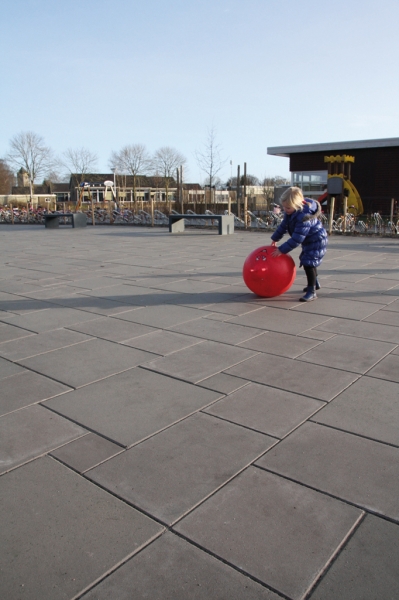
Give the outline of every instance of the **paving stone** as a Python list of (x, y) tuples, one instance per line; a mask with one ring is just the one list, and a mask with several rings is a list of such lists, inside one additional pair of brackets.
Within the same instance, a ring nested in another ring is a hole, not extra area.
[(226, 370), (226, 373), (252, 381), (322, 400), (329, 401), (356, 380), (358, 376), (349, 372), (311, 364), (305, 364), (297, 360), (266, 354), (260, 354), (250, 359)]
[(159, 306), (149, 306), (138, 311), (128, 311), (116, 317), (124, 321), (130, 321), (141, 324), (163, 329), (167, 329), (175, 325), (200, 318), (206, 315), (203, 311), (171, 305), (161, 305)]
[(354, 435), (309, 422), (304, 424), (283, 441), (274, 449), (258, 461), (258, 465), (350, 502), (367, 510), (394, 519), (399, 520), (399, 505), (397, 501), (399, 493), (399, 449)]
[(399, 327), (399, 312), (390, 311), (386, 310), (379, 310), (379, 311), (369, 316), (364, 320), (367, 322), (371, 322), (389, 326), (394, 327)]
[(121, 302), (127, 305), (140, 306), (149, 306), (153, 305), (157, 306), (161, 306), (170, 299), (173, 298), (173, 293), (168, 291), (161, 291), (123, 283), (118, 285), (88, 292), (85, 293), (85, 295), (96, 297), (100, 297), (117, 302)]
[(220, 397), (220, 393), (207, 390), (143, 369), (132, 369), (120, 374), (82, 388), (67, 395), (64, 400), (55, 398), (45, 404), (55, 411), (110, 439), (125, 446), (134, 444), (208, 405)]
[(128, 322), (108, 317), (107, 316), (81, 324), (71, 326), (70, 329), (99, 338), (116, 342), (121, 342), (156, 331), (155, 329), (147, 326)]
[(120, 600), (131, 600), (134, 594), (135, 600), (155, 599), (192, 600), (282, 600), (277, 595), (220, 561), (169, 532), (165, 534), (108, 577), (91, 591), (82, 597), (82, 600), (103, 600), (112, 598)]
[(170, 353), (184, 349), (202, 342), (199, 338), (163, 330), (158, 330), (158, 331), (130, 339), (123, 342), (125, 345), (137, 348), (163, 356), (170, 354)]
[[(399, 312), (399, 300), (395, 300), (394, 302), (390, 303), (384, 308), (382, 310), (384, 311)], [(398, 290), (398, 295), (399, 293), (399, 288)]]
[(358, 434), (383, 442), (399, 446), (399, 384), (386, 381), (382, 381), (369, 377), (362, 377), (336, 398), (327, 406), (311, 419), (315, 422)]
[(204, 414), (196, 414), (136, 446), (88, 472), (86, 476), (112, 492), (165, 523), (171, 524), (205, 498), (275, 443), (272, 438)]
[(43, 376), (32, 372), (25, 370), (10, 377), (3, 379), (1, 383), (0, 410), (0, 415), (22, 408), (31, 404), (39, 402), (70, 391), (70, 388)]
[(26, 408), (5, 415), (0, 418), (0, 472), (5, 472), (67, 442), (86, 434), (84, 429), (39, 405), (33, 405)]
[(324, 315), (334, 317), (343, 317), (348, 319), (352, 319), (360, 321), (373, 314), (381, 308), (380, 304), (365, 302), (358, 302), (350, 300), (340, 299), (339, 302), (335, 298), (327, 297), (322, 297), (320, 292), (318, 301), (310, 303), (301, 303), (301, 305), (294, 308), (293, 311), (303, 313), (310, 313), (315, 316), (318, 315)]
[(0, 351), (2, 346), (1, 345), (9, 341), (33, 335), (32, 332), (10, 325), (4, 323), (0, 323)]
[(233, 319), (229, 322), (241, 325), (294, 335), (300, 334), (321, 324), (329, 319), (319, 315), (309, 314), (298, 316), (297, 312), (274, 308), (265, 307), (262, 309)]
[(364, 343), (363, 339), (341, 335), (337, 335), (322, 344), (300, 356), (299, 361), (309, 362), (313, 364), (323, 365), (358, 373), (365, 373), (379, 361), (395, 349), (395, 345), (377, 341), (373, 341), (373, 343)]
[(161, 526), (97, 487), (51, 458), (44, 457), (13, 471), (2, 478), (1, 494), (3, 510), (0, 515), (2, 538), (0, 553), (4, 572), (8, 575), (0, 579), (0, 596), (9, 600), (20, 598), (50, 600), (72, 598), (123, 559), (136, 551), (162, 531)]
[(289, 358), (295, 358), (313, 348), (316, 346), (319, 347), (320, 342), (295, 336), (274, 332), (268, 332), (241, 343), (240, 342), (239, 346), (266, 353), (283, 356)]
[(41, 354), (64, 347), (87, 341), (92, 338), (85, 335), (64, 329), (55, 330), (38, 334), (31, 334), (27, 337), (11, 341), (0, 345), (0, 355), (10, 360), (16, 361), (22, 359)]
[(153, 355), (143, 351), (98, 339), (91, 340), (52, 351), (45, 354), (21, 360), (20, 363), (28, 368), (75, 388), (82, 386), (134, 367), (151, 359)]
[(175, 530), (227, 562), (234, 565), (293, 600), (301, 599), (344, 539), (355, 525), (361, 514), (358, 509), (275, 475), (251, 467), (225, 486), (175, 526)]
[(316, 411), (325, 406), (322, 402), (266, 386), (251, 383), (217, 402), (204, 411), (208, 413), (278, 438), (282, 438), (312, 415)]
[(173, 376), (194, 383), (198, 383), (203, 380), (232, 366), (248, 359), (255, 355), (256, 352), (210, 341), (204, 341), (202, 343), (153, 361), (146, 363), (146, 368)]
[(219, 374), (210, 377), (201, 381), (198, 385), (205, 388), (214, 390), (224, 394), (228, 394), (239, 389), (248, 384), (248, 380), (243, 379), (236, 377), (223, 373), (217, 373)]
[(122, 451), (122, 447), (92, 433), (89, 433), (51, 452), (51, 456), (55, 457), (68, 466), (81, 473), (95, 466)]
[(398, 382), (399, 384), (399, 357), (396, 353), (390, 355), (385, 358), (369, 371), (368, 374), (370, 376), (391, 381)]
[(368, 514), (356, 532), (315, 590), (310, 596), (310, 600), (371, 600), (381, 599), (388, 600), (396, 600), (399, 596), (399, 582), (397, 565), (399, 564), (399, 526)]
[(308, 338), (316, 340), (324, 341), (334, 336), (335, 334), (317, 330), (318, 329), (311, 329), (307, 331), (300, 334), (300, 337)]
[[(86, 295), (82, 290), (81, 292), (67, 296), (66, 294), (61, 297), (56, 297), (51, 299), (51, 303), (78, 310), (88, 313), (93, 313), (98, 316), (113, 316), (124, 312), (128, 310), (132, 310), (133, 306), (125, 302), (116, 300), (115, 301), (100, 297)], [(140, 308), (137, 305), (136, 310)]]
[(46, 302), (39, 300), (21, 297), (21, 296), (8, 293), (4, 292), (0, 292), (0, 309), (11, 313), (20, 314), (25, 314), (46, 308), (51, 307), (51, 305)]
[(26, 371), (22, 367), (2, 358), (0, 358), (0, 380), (20, 373), (24, 372)]
[(190, 294), (197, 293), (202, 293), (216, 290), (225, 287), (225, 284), (221, 283), (214, 283), (207, 281), (199, 281), (183, 279), (177, 282), (161, 283), (158, 285), (158, 289), (162, 289), (168, 291), (188, 293)]
[(89, 320), (96, 317), (89, 313), (64, 307), (52, 306), (53, 307), (26, 314), (7, 317), (1, 317), (2, 321), (28, 330), (35, 333), (39, 333), (61, 328), (65, 326)]
[(369, 340), (378, 340), (392, 343), (399, 344), (399, 328), (362, 321), (361, 322), (343, 318), (334, 318), (316, 327), (314, 331), (319, 331), (328, 332), (363, 338)]
[(172, 327), (173, 331), (199, 337), (205, 339), (230, 344), (237, 344), (253, 338), (263, 332), (262, 329), (256, 329), (252, 327), (245, 327), (231, 323), (217, 322), (207, 319), (200, 319)]

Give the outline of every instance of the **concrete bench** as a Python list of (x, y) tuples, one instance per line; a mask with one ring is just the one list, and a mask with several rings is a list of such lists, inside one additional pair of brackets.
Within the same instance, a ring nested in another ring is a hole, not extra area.
[(78, 227), (87, 227), (87, 216), (83, 213), (78, 212), (76, 213), (51, 213), (44, 215), (44, 223), (46, 228), (59, 228), (60, 224), (60, 218), (64, 218), (68, 219), (67, 225), (71, 225), (73, 228)]
[(180, 214), (169, 215), (169, 233), (180, 233), (185, 231), (185, 220), (203, 220), (218, 221), (218, 234), (223, 235), (234, 234), (234, 215), (202, 215)]

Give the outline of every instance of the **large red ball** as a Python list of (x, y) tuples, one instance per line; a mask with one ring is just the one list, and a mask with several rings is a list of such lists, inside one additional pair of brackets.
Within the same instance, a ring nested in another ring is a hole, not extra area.
[(251, 253), (245, 261), (243, 268), (243, 276), (245, 283), (250, 290), (259, 296), (264, 297), (274, 297), (282, 294), (289, 289), (295, 280), (296, 270), (294, 260), (288, 255), (283, 254), (277, 257), (273, 257), (272, 253), (276, 248), (272, 246), (262, 246)]

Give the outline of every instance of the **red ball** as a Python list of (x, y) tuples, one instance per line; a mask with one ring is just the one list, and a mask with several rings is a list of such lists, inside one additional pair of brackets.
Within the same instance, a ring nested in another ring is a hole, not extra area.
[(262, 246), (251, 253), (245, 261), (243, 268), (243, 276), (245, 283), (250, 290), (259, 296), (264, 297), (273, 297), (281, 295), (290, 288), (295, 279), (296, 273), (296, 269), (294, 261), (289, 255), (283, 254), (277, 257), (273, 257), (271, 253), (275, 250), (275, 246)]

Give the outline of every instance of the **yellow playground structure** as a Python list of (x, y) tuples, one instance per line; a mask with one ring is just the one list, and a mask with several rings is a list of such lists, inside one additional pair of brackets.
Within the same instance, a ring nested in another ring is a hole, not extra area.
[(351, 180), (351, 164), (355, 162), (355, 157), (347, 155), (338, 155), (334, 156), (324, 156), (324, 162), (328, 164), (327, 192), (318, 200), (322, 201), (329, 196), (334, 196), (341, 205), (343, 197), (347, 197), (347, 202), (348, 212), (356, 216), (363, 213), (363, 204), (360, 195)]

